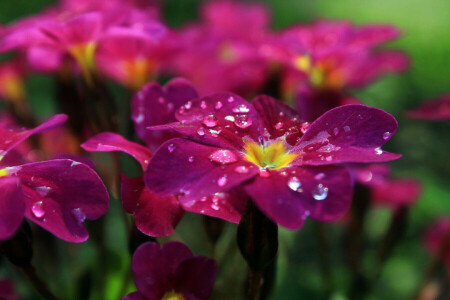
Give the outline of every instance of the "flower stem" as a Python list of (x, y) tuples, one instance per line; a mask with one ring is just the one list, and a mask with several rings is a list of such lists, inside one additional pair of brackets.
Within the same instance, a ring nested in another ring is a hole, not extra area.
[(35, 268), (31, 265), (24, 267), (21, 268), (30, 282), (31, 282), (33, 286), (39, 294), (43, 296), (44, 299), (49, 300), (58, 300), (58, 298), (52, 294), (40, 277), (36, 274)]

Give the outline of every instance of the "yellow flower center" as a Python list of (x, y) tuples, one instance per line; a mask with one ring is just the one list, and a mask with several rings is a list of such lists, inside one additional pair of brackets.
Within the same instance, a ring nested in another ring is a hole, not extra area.
[(141, 58), (136, 59), (127, 61), (124, 61), (123, 66), (126, 75), (125, 80), (125, 84), (130, 88), (136, 91), (140, 89), (142, 86), (153, 78), (155, 74), (155, 67), (153, 62), (147, 59)]
[(245, 142), (244, 150), (245, 154), (244, 159), (248, 161), (253, 163), (261, 168), (280, 169), (289, 166), (299, 154), (289, 153), (286, 148), (285, 142), (282, 140), (278, 140), (270, 144), (266, 147), (259, 144), (251, 140)]
[(297, 69), (307, 74), (310, 82), (313, 86), (317, 88), (328, 89), (338, 89), (342, 87), (345, 83), (344, 77), (341, 71), (334, 67), (334, 63), (330, 60), (326, 60), (320, 61), (313, 63), (309, 55), (301, 55), (294, 59), (294, 64)]
[(94, 56), (97, 44), (92, 42), (85, 44), (81, 44), (75, 45), (69, 48), (68, 51), (75, 59), (79, 65), (86, 81), (90, 84), (93, 82), (92, 74), (95, 70), (95, 58)]
[(0, 177), (2, 177), (9, 176), (9, 172), (8, 172), (7, 168), (3, 168), (5, 169), (0, 169)]
[(232, 63), (236, 61), (238, 57), (237, 58), (237, 54), (232, 45), (228, 42), (224, 42), (220, 47), (219, 49), (219, 53), (218, 54), (221, 61), (225, 63)]
[(13, 75), (9, 75), (2, 78), (0, 83), (2, 86), (3, 93), (3, 97), (9, 100), (15, 101), (19, 101), (25, 99), (25, 90), (24, 85), (22, 80), (23, 79), (18, 76)]
[(185, 300), (184, 296), (180, 293), (170, 292), (166, 292), (168, 293), (165, 293), (161, 300)]

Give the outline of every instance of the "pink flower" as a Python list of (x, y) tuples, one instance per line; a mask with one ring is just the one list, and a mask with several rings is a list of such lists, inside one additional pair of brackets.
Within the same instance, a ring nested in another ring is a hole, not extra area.
[(433, 121), (450, 121), (450, 94), (445, 94), (433, 100), (424, 103), (420, 106), (414, 110), (408, 112), (408, 114), (411, 118), (418, 119)]
[(427, 249), (432, 255), (438, 257), (443, 260), (446, 264), (450, 264), (450, 216), (443, 216), (434, 222), (428, 229), (425, 234), (424, 238), (424, 242)]

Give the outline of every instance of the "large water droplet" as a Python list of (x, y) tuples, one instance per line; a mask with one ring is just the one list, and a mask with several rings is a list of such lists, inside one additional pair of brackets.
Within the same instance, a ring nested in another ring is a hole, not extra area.
[(224, 176), (220, 177), (217, 181), (217, 185), (220, 187), (221, 187), (225, 186), (227, 182), (227, 178), (225, 174)]
[(81, 208), (76, 208), (72, 210), (72, 214), (76, 221), (80, 223), (83, 223), (85, 221), (86, 217), (86, 216), (82, 210)]
[(310, 123), (306, 122), (304, 122), (303, 124), (302, 122), (300, 129), (303, 135), (304, 134), (305, 134), (310, 126)]
[(318, 184), (314, 190), (313, 189), (312, 195), (315, 200), (323, 200), (327, 198), (328, 194), (328, 187), (324, 187), (323, 184)]
[(234, 124), (238, 127), (242, 129), (245, 129), (251, 126), (252, 124), (252, 120), (246, 115), (240, 115), (236, 117)]
[(203, 120), (203, 124), (208, 127), (213, 127), (217, 126), (218, 122), (217, 118), (214, 115), (210, 114), (211, 115), (207, 115)]
[(301, 184), (300, 180), (296, 177), (292, 177), (288, 180), (287, 184), (290, 189), (294, 191), (298, 191), (301, 186)]
[(44, 206), (42, 201), (37, 201), (39, 202), (34, 203), (31, 209), (33, 216), (39, 219), (43, 218), (44, 217), (46, 213), (45, 214)]
[(249, 169), (248, 167), (243, 165), (244, 166), (239, 166), (234, 169), (235, 171), (236, 172), (240, 174), (244, 174), (248, 173)]
[(51, 191), (51, 187), (45, 186), (39, 186), (41, 187), (36, 187), (35, 190), (38, 194), (38, 195), (42, 197), (46, 197), (50, 192)]
[(383, 135), (383, 139), (386, 140), (390, 138), (391, 137), (391, 133), (389, 132), (385, 132)]
[(197, 129), (197, 134), (200, 136), (204, 136), (205, 134), (205, 129), (202, 127), (201, 127)]
[(175, 150), (176, 146), (174, 144), (170, 144), (168, 147), (168, 150), (169, 152), (173, 152)]
[(227, 164), (232, 163), (237, 161), (237, 158), (233, 151), (228, 150), (224, 149), (220, 149), (222, 150), (218, 150), (212, 153), (209, 157), (212, 161), (222, 164)]
[(244, 104), (242, 104), (240, 105), (235, 107), (232, 111), (235, 113), (248, 113), (250, 111), (248, 107)]

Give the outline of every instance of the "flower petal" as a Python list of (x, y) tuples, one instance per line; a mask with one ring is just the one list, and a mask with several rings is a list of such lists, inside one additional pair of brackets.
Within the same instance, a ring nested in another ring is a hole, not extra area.
[(22, 188), (20, 184), (20, 180), (17, 178), (8, 176), (6, 177), (0, 177), (0, 241), (5, 240), (11, 237), (16, 231), (19, 227), (22, 221), (24, 214), (25, 209), (25, 205)]
[(269, 177), (264, 177), (258, 176), (252, 181), (245, 185), (245, 189), (250, 196), (261, 210), (265, 214), (276, 223), (288, 229), (295, 230), (301, 228), (307, 216), (311, 216), (313, 219), (321, 221), (332, 221), (337, 219), (344, 215), (348, 208), (351, 202), (353, 187), (351, 178), (346, 168), (342, 167), (294, 167), (292, 168), (285, 168), (282, 172), (272, 171)]
[(45, 122), (39, 126), (33, 129), (23, 130), (19, 130), (16, 128), (10, 128), (0, 123), (0, 157), (4, 155), (13, 148), (33, 134), (37, 134), (61, 125), (67, 120), (67, 116), (63, 114), (59, 114), (52, 117)]
[(398, 126), (397, 122), (393, 116), (379, 109), (370, 107), (363, 105), (346, 105), (332, 109), (313, 122), (305, 134), (298, 143), (291, 151), (300, 155), (293, 163), (293, 165), (323, 165), (339, 163), (356, 162), (382, 162), (397, 159), (401, 156), (381, 150), (381, 146), (385, 144), (392, 136), (396, 131)]
[(167, 83), (163, 88), (156, 82), (150, 83), (143, 87), (139, 92), (134, 95), (132, 102), (132, 116), (137, 134), (151, 149), (155, 149), (168, 139), (176, 137), (173, 133), (164, 133), (157, 131), (150, 131), (146, 128), (155, 125), (165, 124), (176, 121), (175, 112), (178, 108), (187, 102), (193, 100), (199, 96), (193, 86), (186, 80), (180, 78), (176, 78)]
[(146, 188), (142, 177), (133, 178), (129, 178), (125, 176), (121, 176), (122, 181), (121, 190), (121, 195), (123, 206), (127, 212), (135, 215), (135, 223), (138, 229), (143, 233), (150, 236), (158, 237), (171, 235), (182, 217), (184, 213), (178, 201), (174, 196), (162, 197), (156, 195), (152, 193)]
[(417, 201), (420, 195), (421, 191), (421, 187), (420, 183), (416, 180), (407, 178), (403, 178), (399, 179), (394, 179), (388, 180), (382, 184), (376, 186), (371, 189), (371, 195), (374, 202), (378, 204), (385, 205), (394, 209), (404, 206), (409, 206), (413, 205), (415, 201)]
[(259, 136), (259, 121), (257, 113), (253, 106), (241, 97), (231, 93), (216, 93), (206, 97), (200, 98), (188, 103), (177, 111), (176, 117), (180, 122), (155, 127), (152, 129), (172, 129), (191, 139), (204, 144), (231, 149), (241, 150), (243, 147), (243, 138), (247, 136), (257, 141)]
[(102, 152), (121, 151), (126, 153), (130, 155), (138, 161), (141, 165), (143, 170), (146, 169), (150, 159), (153, 155), (151, 151), (145, 147), (136, 143), (127, 140), (121, 136), (115, 133), (109, 132), (103, 132), (91, 138), (80, 146), (87, 151), (92, 152)]
[[(194, 205), (196, 201), (206, 196), (221, 192), (227, 191), (245, 181), (251, 178), (257, 174), (258, 170), (256, 166), (249, 162), (242, 160), (239, 153), (228, 150), (228, 154), (233, 158), (230, 162), (221, 164), (212, 160), (210, 156), (214, 153), (222, 149), (201, 144), (185, 139), (178, 138), (167, 141), (156, 152), (150, 163), (145, 176), (145, 183), (150, 190), (158, 195), (165, 196), (180, 194), (179, 199), (185, 208)], [(244, 166), (245, 172), (236, 171), (236, 168)]]
[(25, 216), (34, 222), (63, 240), (71, 242), (83, 242), (89, 237), (83, 223), (85, 219), (95, 220), (105, 214), (109, 204), (109, 198), (106, 188), (96, 173), (89, 167), (81, 163), (65, 159), (26, 164), (16, 167), (15, 175), (19, 177), (22, 183), (25, 196), (26, 205)]
[(450, 121), (450, 94), (445, 94), (433, 100), (424, 103), (414, 110), (408, 112), (409, 117), (416, 119), (420, 119), (433, 121), (437, 120), (446, 121)]

